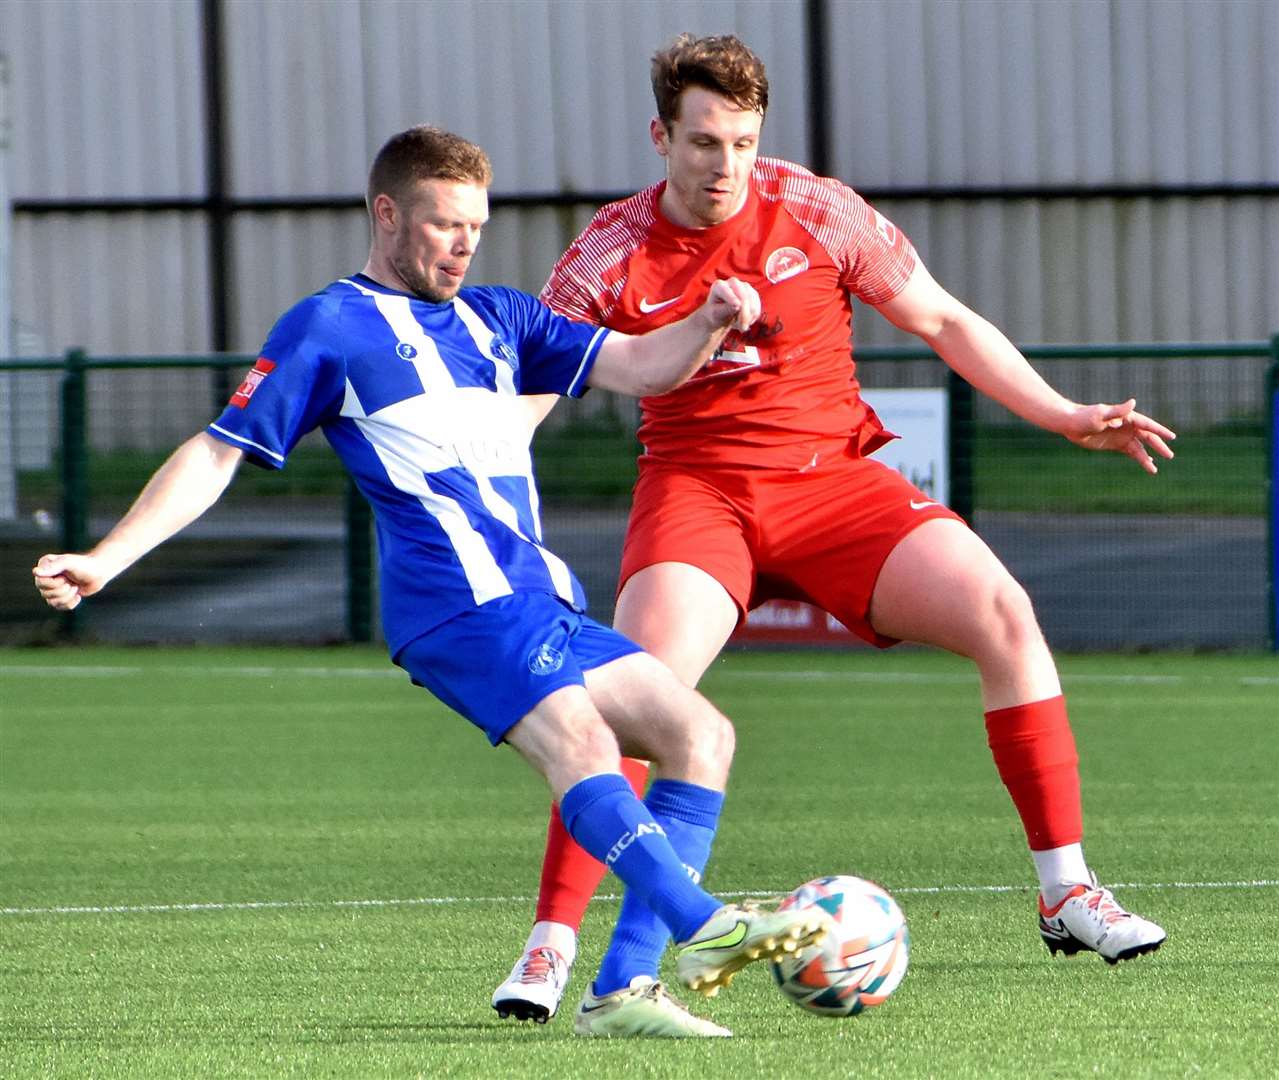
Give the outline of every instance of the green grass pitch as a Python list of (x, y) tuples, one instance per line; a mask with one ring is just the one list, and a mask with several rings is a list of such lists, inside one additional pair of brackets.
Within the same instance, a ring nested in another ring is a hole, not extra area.
[(727, 655), (703, 686), (739, 726), (739, 751), (708, 886), (722, 894), (783, 892), (812, 876), (840, 871), (876, 878), (897, 895), (913, 936), (910, 973), (889, 1003), (853, 1020), (816, 1019), (783, 1002), (763, 968), (747, 970), (722, 997), (694, 1007), (737, 1033), (733, 1040), (670, 1043), (574, 1039), (570, 1012), (604, 946), (617, 897), (592, 904), (565, 1013), (544, 1028), (497, 1021), (487, 999), (519, 951), (532, 909), (547, 803), (541, 783), (510, 751), (496, 751), (371, 650), (77, 650), (0, 652), (0, 1077), (940, 1077), (1271, 1077), (1279, 1068), (1279, 666), (1272, 657), (1068, 657), (1061, 665), (1083, 763), (1088, 856), (1124, 904), (1163, 923), (1170, 937), (1160, 953), (1112, 969), (1094, 956), (1050, 959), (1036, 934), (1031, 868), (1016, 819), (985, 748), (976, 678), (964, 662), (925, 651)]

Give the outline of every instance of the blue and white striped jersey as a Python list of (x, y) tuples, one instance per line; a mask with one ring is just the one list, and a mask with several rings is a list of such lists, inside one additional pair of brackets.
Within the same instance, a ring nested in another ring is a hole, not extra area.
[(340, 280), (289, 309), (271, 330), (258, 361), (208, 433), (240, 448), (256, 463), (279, 469), (302, 435), (320, 426), (375, 511), (381, 564), (381, 597), (384, 632), (392, 655), (419, 635), (466, 609), (521, 590), (552, 593), (581, 610), (586, 606), (582, 588), (565, 563), (544, 547), (530, 454), (531, 427), (515, 396), (550, 393), (580, 396), (607, 330), (565, 320), (528, 294), (501, 287), (466, 287), (450, 302), (436, 304), (387, 288), (359, 273)]

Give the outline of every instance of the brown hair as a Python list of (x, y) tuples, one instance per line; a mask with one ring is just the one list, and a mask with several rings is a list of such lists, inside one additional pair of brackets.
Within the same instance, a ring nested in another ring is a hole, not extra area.
[(492, 169), (488, 156), (482, 148), (457, 135), (432, 126), (420, 125), (401, 132), (391, 137), (378, 152), (370, 169), (366, 201), (371, 213), (375, 195), (385, 193), (397, 202), (403, 202), (419, 182), (436, 179), (475, 184), (486, 188), (492, 183)]
[(763, 62), (735, 35), (697, 37), (685, 32), (652, 57), (651, 80), (659, 118), (668, 128), (678, 117), (681, 92), (692, 86), (699, 86), (726, 97), (740, 108), (765, 114), (768, 102), (768, 83)]

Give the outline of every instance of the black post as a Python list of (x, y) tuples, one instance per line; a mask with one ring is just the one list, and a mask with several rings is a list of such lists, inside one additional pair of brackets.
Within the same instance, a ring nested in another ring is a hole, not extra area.
[(807, 107), (809, 143), (809, 166), (817, 175), (830, 176), (831, 163), (830, 146), (830, 114), (828, 70), (829, 56), (826, 44), (827, 30), (826, 0), (807, 0), (805, 7), (805, 30), (808, 82)]
[(975, 412), (975, 396), (972, 386), (954, 371), (947, 368), (948, 409), (948, 448), (950, 489), (948, 502), (950, 507), (974, 527), (973, 516), (975, 508), (974, 474)]
[(346, 534), (347, 614), (347, 629), (349, 640), (356, 642), (368, 642), (372, 640), (373, 577), (374, 564), (371, 534), (372, 516), (370, 506), (348, 475), (346, 482), (345, 522)]
[[(205, 146), (206, 168), (206, 202), (208, 230), (207, 272), (210, 319), (209, 333), (211, 351), (226, 352), (230, 350), (230, 265), (232, 249), (227, 181), (227, 155), (224, 130), (222, 0), (201, 0), (203, 39)], [(216, 367), (212, 375), (213, 412), (221, 411), (232, 391), (231, 373), (226, 368)]]
[(1267, 545), (1268, 643), (1272, 652), (1279, 652), (1279, 332), (1271, 338), (1271, 364), (1268, 371), (1266, 401), (1268, 424), (1266, 487), (1268, 509), (1267, 524)]
[[(86, 355), (83, 349), (71, 349), (66, 353), (61, 389), (61, 430), (62, 536), (63, 551), (75, 553), (83, 552), (88, 544), (87, 405), (85, 364)], [(79, 609), (62, 613), (60, 627), (61, 636), (74, 638), (79, 624)]]

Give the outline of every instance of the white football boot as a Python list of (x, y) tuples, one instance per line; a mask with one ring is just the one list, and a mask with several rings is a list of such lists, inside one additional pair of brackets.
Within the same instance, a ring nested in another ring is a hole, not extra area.
[(684, 985), (707, 996), (715, 996), (721, 987), (729, 985), (737, 971), (756, 960), (776, 960), (818, 941), (826, 934), (831, 919), (824, 911), (814, 906), (772, 912), (754, 904), (721, 906), (688, 940), (677, 943), (676, 972)]
[(1062, 952), (1069, 956), (1083, 950), (1095, 951), (1112, 965), (1158, 949), (1166, 937), (1164, 930), (1154, 923), (1122, 909), (1109, 890), (1100, 887), (1094, 874), (1089, 885), (1077, 884), (1057, 905), (1048, 908), (1041, 893), (1038, 904), (1040, 933), (1051, 954)]
[(570, 966), (558, 951), (548, 946), (528, 949), (516, 963), (507, 979), (495, 991), (492, 998), (492, 1007), (502, 1019), (512, 1016), (519, 1020), (532, 1020), (538, 1023), (545, 1023), (556, 1013), (569, 978)]
[(678, 1001), (667, 994), (662, 984), (644, 974), (631, 979), (629, 987), (598, 997), (588, 987), (574, 1020), (574, 1033), (581, 1036), (606, 1037), (663, 1037), (668, 1038), (731, 1037), (731, 1031), (692, 1014)]

